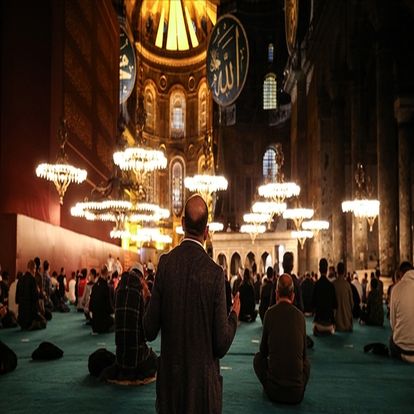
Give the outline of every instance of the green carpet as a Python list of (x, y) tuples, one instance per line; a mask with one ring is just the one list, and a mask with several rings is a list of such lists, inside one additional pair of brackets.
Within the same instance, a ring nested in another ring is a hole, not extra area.
[[(223, 413), (336, 413), (414, 413), (414, 366), (390, 359), (363, 353), (363, 345), (372, 342), (388, 343), (390, 331), (388, 323), (385, 328), (379, 328), (354, 325), (354, 333), (336, 334), (332, 337), (314, 338), (315, 346), (309, 353), (311, 364), (311, 375), (303, 403), (298, 406), (275, 405), (265, 397), (253, 371), (252, 363), (253, 355), (258, 350), (261, 333), (261, 321), (250, 324), (241, 324), (229, 353), (221, 362), (224, 380)], [(80, 414), (93, 412), (106, 413), (154, 413), (155, 384), (138, 387), (127, 387), (103, 384), (88, 374), (87, 361), (90, 354), (98, 348), (105, 347), (114, 353), (114, 333), (92, 336), (90, 328), (84, 324), (83, 315), (73, 311), (67, 314), (55, 313), (46, 330), (33, 332), (23, 332), (18, 329), (0, 330), (0, 338), (18, 354), (18, 366), (14, 372), (0, 377), (0, 413)], [(31, 352), (44, 340), (52, 342), (64, 350), (64, 358), (51, 362), (32, 362)], [(159, 339), (150, 345), (159, 353)], [(307, 331), (311, 333), (311, 319), (307, 323)]]

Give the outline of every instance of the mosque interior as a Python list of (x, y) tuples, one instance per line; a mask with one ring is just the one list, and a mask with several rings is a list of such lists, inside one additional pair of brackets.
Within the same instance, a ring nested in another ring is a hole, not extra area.
[[(0, 264), (14, 274), (35, 256), (48, 259), (54, 267), (73, 270), (102, 264), (110, 253), (128, 264), (140, 258), (154, 260), (180, 242), (181, 217), (187, 196), (200, 191), (209, 206), (210, 235), (205, 248), (232, 275), (241, 267), (256, 267), (263, 272), (268, 265), (279, 266), (284, 251), (294, 251), (296, 272), (317, 271), (318, 260), (325, 256), (332, 265), (344, 260), (348, 271), (365, 271), (377, 268), (390, 277), (402, 260), (413, 261), (414, 131), (414, 51), (410, 44), (414, 36), (414, 3), (409, 0), (350, 0), (51, 0), (43, 1), (3, 1), (1, 33), (0, 223), (1, 233)], [(75, 166), (83, 175), (63, 189), (62, 181), (67, 172), (46, 170), (61, 164)]]

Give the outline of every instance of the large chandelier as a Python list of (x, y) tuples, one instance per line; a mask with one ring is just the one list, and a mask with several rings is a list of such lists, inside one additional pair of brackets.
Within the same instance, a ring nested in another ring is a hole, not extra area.
[(296, 238), (299, 242), (301, 247), (301, 249), (303, 249), (306, 239), (314, 237), (313, 236), (313, 232), (308, 230), (296, 230), (291, 232), (291, 236), (292, 238)]
[(186, 177), (184, 181), (184, 186), (192, 192), (197, 192), (203, 195), (206, 194), (211, 194), (217, 191), (222, 191), (227, 190), (228, 183), (227, 179), (223, 176), (210, 175), (207, 174), (195, 175), (191, 177)]
[(138, 146), (139, 147), (129, 147), (122, 151), (118, 151), (113, 154), (114, 163), (122, 170), (127, 171), (133, 171), (136, 173), (145, 173), (166, 168), (167, 164), (167, 159), (162, 151)]
[(342, 212), (352, 212), (356, 218), (366, 218), (371, 232), (373, 229), (373, 225), (377, 216), (379, 215), (380, 202), (379, 200), (370, 198), (373, 190), (371, 181), (369, 177), (365, 177), (365, 172), (362, 163), (357, 163), (357, 170), (355, 174), (355, 180), (357, 185), (356, 196), (354, 200), (347, 200), (342, 202)]
[(267, 214), (270, 218), (269, 221), (275, 215), (279, 215), (283, 213), (287, 208), (287, 204), (283, 202), (279, 202), (268, 200), (266, 201), (257, 201), (253, 203), (252, 208), (252, 212), (257, 213)]
[(328, 230), (329, 228), (329, 222), (325, 220), (310, 220), (306, 221), (302, 221), (302, 229), (307, 230), (309, 230), (313, 232), (315, 236), (317, 236), (321, 230)]
[(65, 146), (67, 142), (67, 127), (66, 120), (63, 119), (58, 132), (60, 140), (60, 153), (55, 164), (42, 163), (37, 166), (36, 171), (37, 177), (43, 178), (53, 182), (59, 195), (60, 204), (62, 205), (64, 196), (68, 187), (72, 183), (81, 183), (86, 180), (87, 175), (87, 171), (83, 169), (77, 168), (69, 164), (68, 165), (67, 156), (65, 152)]
[(284, 175), (282, 169), (284, 162), (284, 157), (281, 144), (280, 143), (276, 145), (276, 164), (277, 170), (276, 174), (275, 181), (264, 184), (258, 187), (258, 191), (259, 195), (266, 198), (271, 200), (277, 203), (283, 203), (287, 199), (299, 195), (300, 191), (300, 186), (293, 182), (284, 182)]
[(302, 224), (303, 220), (312, 218), (314, 214), (314, 210), (313, 209), (303, 208), (291, 208), (293, 209), (288, 209), (283, 212), (283, 218), (292, 220), (294, 222), (296, 230), (299, 230)]
[(246, 233), (250, 234), (251, 239), (253, 245), (258, 234), (263, 234), (266, 230), (266, 226), (262, 224), (248, 223), (246, 224), (241, 225), (240, 230), (241, 233)]

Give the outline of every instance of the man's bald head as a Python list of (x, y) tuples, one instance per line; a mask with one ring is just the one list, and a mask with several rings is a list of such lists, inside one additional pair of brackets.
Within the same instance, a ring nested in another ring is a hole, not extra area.
[(292, 278), (289, 274), (285, 273), (279, 277), (277, 284), (277, 292), (278, 298), (286, 298), (290, 299), (294, 291), (294, 287)]
[(183, 221), (183, 225), (185, 233), (192, 236), (198, 237), (203, 236), (207, 225), (208, 215), (208, 209), (206, 204), (204, 200), (200, 195), (197, 194), (190, 197), (187, 201), (185, 205)]

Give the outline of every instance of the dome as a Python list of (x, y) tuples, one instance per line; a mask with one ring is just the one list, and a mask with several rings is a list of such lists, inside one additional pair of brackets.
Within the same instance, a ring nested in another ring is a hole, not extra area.
[(143, 37), (143, 42), (157, 49), (169, 52), (183, 52), (195, 50), (206, 46), (208, 35), (212, 27), (216, 22), (217, 6), (213, 0), (142, 0), (141, 13), (138, 24)]

